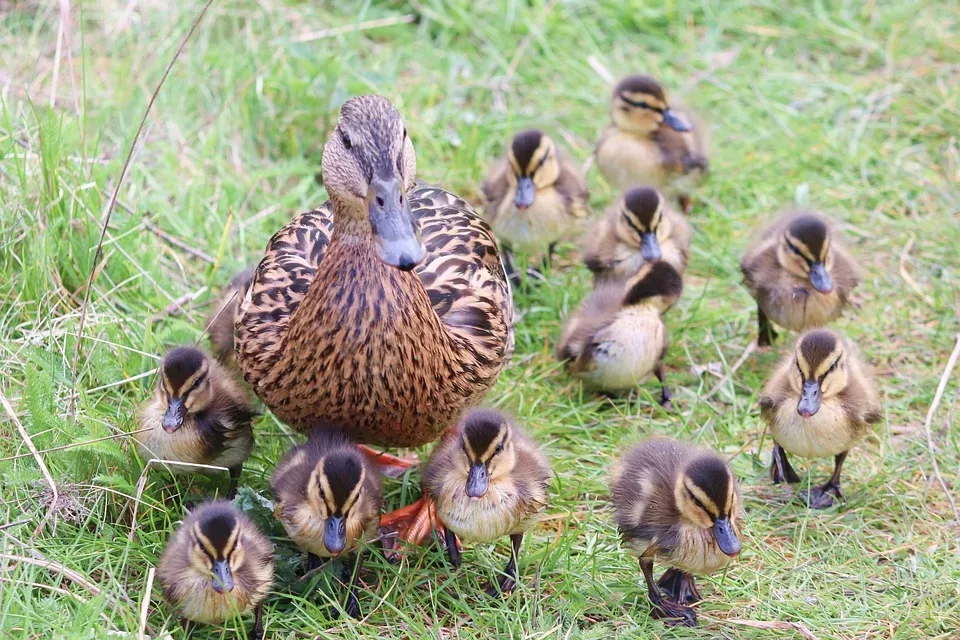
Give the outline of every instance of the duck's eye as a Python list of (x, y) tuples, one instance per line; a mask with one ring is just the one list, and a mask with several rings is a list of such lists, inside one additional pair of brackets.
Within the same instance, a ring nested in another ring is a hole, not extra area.
[(697, 507), (705, 511), (706, 511), (706, 508), (700, 499), (696, 497), (694, 497), (695, 505), (696, 503)]
[(405, 127), (404, 126), (403, 133), (403, 140), (406, 140), (407, 136), (407, 131)]
[(503, 450), (504, 446), (502, 442), (496, 446), (496, 447), (494, 451), (494, 455), (500, 454)]
[(352, 149), (352, 144), (351, 140), (349, 136), (346, 132), (341, 131), (341, 137), (344, 147), (348, 150)]

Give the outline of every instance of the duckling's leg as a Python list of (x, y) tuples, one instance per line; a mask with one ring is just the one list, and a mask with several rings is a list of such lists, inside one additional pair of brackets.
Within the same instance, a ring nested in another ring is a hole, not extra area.
[(459, 547), (459, 542), (455, 534), (449, 528), (445, 528), (445, 539), (447, 555), (450, 563), (454, 569), (458, 569), (461, 565), (461, 553)]
[(847, 456), (848, 452), (844, 452), (835, 456), (835, 469), (833, 474), (828, 482), (821, 486), (812, 488), (809, 492), (805, 491), (800, 491), (800, 496), (808, 506), (813, 509), (823, 509), (828, 508), (834, 504), (834, 496), (843, 501), (843, 496), (840, 489), (840, 477), (842, 466)]
[(228, 501), (232, 501), (236, 496), (240, 477), (242, 469), (242, 464), (229, 469), (230, 483), (226, 498)]
[(785, 482), (793, 484), (801, 481), (800, 477), (793, 468), (788, 459), (786, 453), (778, 443), (774, 442), (770, 473), (773, 484), (779, 484)]
[(341, 569), (341, 581), (348, 587), (348, 596), (345, 608), (346, 613), (354, 619), (360, 619), (361, 613), (358, 595), (357, 581), (363, 564), (363, 552), (359, 550), (352, 559), (343, 559)]
[(520, 548), (523, 538), (523, 533), (519, 533), (510, 535), (512, 546), (510, 560), (497, 580), (496, 583), (492, 583), (486, 587), (485, 593), (493, 597), (503, 594), (509, 594), (514, 590), (517, 580), (517, 560)]
[(648, 588), (648, 597), (653, 605), (651, 616), (656, 619), (663, 619), (668, 626), (679, 624), (690, 627), (695, 627), (697, 623), (696, 615), (693, 609), (673, 601), (663, 596), (657, 584), (653, 578), (653, 559), (649, 557), (642, 557), (638, 560)]
[(663, 369), (662, 361), (657, 363), (654, 373), (661, 385), (661, 399), (660, 403), (663, 408), (672, 408), (672, 393), (665, 382), (665, 375)]
[(264, 636), (263, 613), (263, 604), (262, 601), (255, 606), (255, 619), (253, 631), (251, 638), (253, 640), (263, 640)]
[(419, 465), (420, 461), (416, 456), (408, 458), (403, 458), (390, 454), (386, 452), (378, 451), (366, 445), (359, 444), (358, 447), (361, 451), (380, 471), (385, 476), (394, 478), (402, 476), (406, 471)]
[(760, 306), (758, 304), (758, 334), (757, 347), (768, 347), (777, 339), (778, 334), (774, 329), (772, 325)]
[(513, 289), (518, 290), (522, 285), (522, 281), (519, 274), (516, 269), (512, 251), (510, 247), (506, 245), (501, 245), (501, 252), (505, 273), (509, 280)]

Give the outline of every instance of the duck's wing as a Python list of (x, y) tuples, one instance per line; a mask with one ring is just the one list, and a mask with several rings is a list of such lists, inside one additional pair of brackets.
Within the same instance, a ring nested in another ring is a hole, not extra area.
[(437, 187), (418, 187), (409, 194), (411, 207), (419, 222), (427, 256), (416, 269), (430, 298), (432, 306), (445, 326), (476, 354), (478, 366), (500, 368), (505, 359), (512, 355), (514, 343), (512, 294), (492, 231), (487, 223), (467, 202), (455, 195)]

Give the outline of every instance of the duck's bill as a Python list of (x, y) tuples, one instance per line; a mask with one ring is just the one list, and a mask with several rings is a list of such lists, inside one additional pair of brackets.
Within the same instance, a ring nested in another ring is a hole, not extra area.
[(328, 552), (334, 555), (341, 553), (344, 549), (346, 545), (346, 527), (345, 518), (341, 516), (330, 516), (326, 522), (324, 533), (324, 544)]
[(518, 179), (517, 190), (515, 197), (515, 206), (521, 210), (526, 209), (533, 205), (535, 199), (536, 189), (534, 184), (532, 178), (524, 176)]
[(741, 542), (734, 531), (732, 524), (728, 518), (719, 518), (714, 522), (713, 531), (714, 537), (720, 550), (728, 556), (733, 557), (737, 556), (740, 552), (742, 548)]
[(825, 293), (830, 293), (833, 289), (833, 282), (831, 277), (825, 266), (822, 262), (817, 262), (812, 265), (810, 271), (810, 280), (812, 285), (818, 292)]
[(386, 264), (408, 271), (416, 267), (425, 258), (426, 250), (421, 239), (418, 222), (413, 215), (401, 181), (396, 176), (389, 179), (374, 178), (370, 185), (368, 195), (368, 210), (374, 243), (379, 258)]
[(686, 132), (691, 130), (690, 124), (676, 112), (668, 109), (663, 112), (663, 123), (678, 132)]
[(652, 262), (662, 259), (662, 251), (656, 236), (653, 232), (644, 232), (641, 237), (641, 254), (645, 261)]
[(804, 381), (802, 389), (801, 398), (798, 404), (797, 410), (799, 415), (803, 417), (810, 417), (816, 414), (819, 410), (821, 402), (821, 391), (819, 382), (815, 381)]
[(161, 422), (161, 426), (166, 432), (171, 433), (176, 431), (182, 426), (186, 410), (183, 400), (179, 398), (172, 398), (169, 402)]
[(234, 587), (234, 580), (227, 560), (216, 560), (213, 565), (213, 572), (212, 583), (214, 590), (220, 593), (224, 593), (232, 591)]
[(469, 471), (465, 489), (468, 496), (472, 498), (478, 498), (483, 496), (487, 492), (489, 484), (488, 473), (486, 467), (481, 463), (477, 463), (472, 465)]

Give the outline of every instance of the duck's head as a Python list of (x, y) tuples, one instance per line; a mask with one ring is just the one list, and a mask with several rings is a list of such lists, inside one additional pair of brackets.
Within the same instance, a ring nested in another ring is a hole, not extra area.
[(551, 139), (539, 130), (531, 129), (519, 133), (512, 139), (508, 152), (508, 161), (510, 170), (507, 174), (508, 182), (516, 186), (514, 202), (517, 209), (524, 210), (533, 205), (538, 190), (554, 184), (559, 176), (560, 170), (556, 147)]
[(674, 496), (676, 507), (683, 521), (691, 526), (711, 530), (718, 546), (724, 554), (735, 558), (740, 552), (742, 547), (734, 523), (738, 516), (739, 498), (736, 489), (736, 480), (728, 466), (717, 455), (710, 453), (703, 453), (694, 458), (688, 463), (679, 476), (675, 485)]
[(471, 412), (462, 419), (458, 436), (460, 440), (460, 454), (458, 458), (458, 467), (463, 476), (466, 494), (471, 498), (480, 498), (486, 494), (491, 481), (495, 482), (508, 474), (513, 467), (516, 460), (516, 452), (511, 438), (512, 428), (509, 419), (498, 411), (487, 409), (479, 409)]
[(213, 502), (197, 506), (198, 516), (188, 531), (190, 545), (188, 567), (196, 576), (208, 579), (212, 589), (221, 594), (233, 591), (235, 587), (235, 576), (244, 569), (247, 560), (241, 534), (242, 524), (240, 519), (232, 506), (226, 502)]
[(626, 77), (619, 81), (613, 90), (611, 108), (611, 118), (616, 127), (624, 131), (647, 135), (654, 133), (663, 125), (680, 132), (689, 131), (692, 126), (670, 108), (668, 101), (661, 85), (653, 78), (647, 75), (638, 74)]
[(415, 183), (416, 163), (414, 150), (399, 113), (386, 98), (368, 95), (351, 98), (341, 108), (337, 126), (331, 134), (324, 148), (321, 171), (325, 187), (333, 203), (339, 232), (372, 236), (378, 257), (385, 263), (406, 271), (411, 270), (425, 258), (426, 251), (421, 239), (419, 225), (412, 212), (406, 193)]
[(626, 191), (618, 203), (618, 213), (616, 229), (618, 237), (627, 245), (640, 250), (643, 258), (647, 262), (654, 262), (663, 258), (659, 239), (670, 235), (669, 220), (664, 218), (665, 201), (661, 194), (653, 187), (634, 187)]
[(213, 399), (213, 387), (211, 379), (211, 362), (207, 355), (197, 348), (189, 347), (178, 347), (165, 354), (160, 366), (160, 383), (158, 387), (158, 393), (167, 406), (161, 422), (162, 428), (169, 433), (177, 431), (183, 424), (186, 415), (201, 412), (209, 406)]
[(806, 418), (814, 416), (819, 410), (823, 399), (834, 397), (846, 388), (848, 381), (847, 356), (844, 341), (835, 333), (826, 329), (816, 329), (804, 333), (797, 341), (794, 358), (797, 372), (793, 378), (795, 391), (799, 392), (797, 411), (800, 416)]
[(307, 489), (307, 503), (320, 518), (325, 521), (323, 538), (326, 549), (333, 557), (353, 547), (365, 530), (371, 514), (363, 512), (364, 506), (372, 502), (363, 500), (367, 469), (360, 457), (361, 453), (350, 449), (339, 449), (319, 459), (310, 477)]
[(628, 281), (625, 294), (622, 302), (622, 306), (634, 306), (643, 305), (652, 307), (662, 314), (674, 306), (682, 293), (682, 277), (673, 266), (663, 261), (643, 264), (637, 274)]
[(808, 279), (816, 291), (823, 293), (830, 293), (834, 287), (831, 271), (833, 260), (831, 252), (831, 234), (825, 221), (816, 215), (808, 213), (800, 213), (793, 218), (781, 236), (777, 251), (777, 258), (780, 265), (798, 277)]

